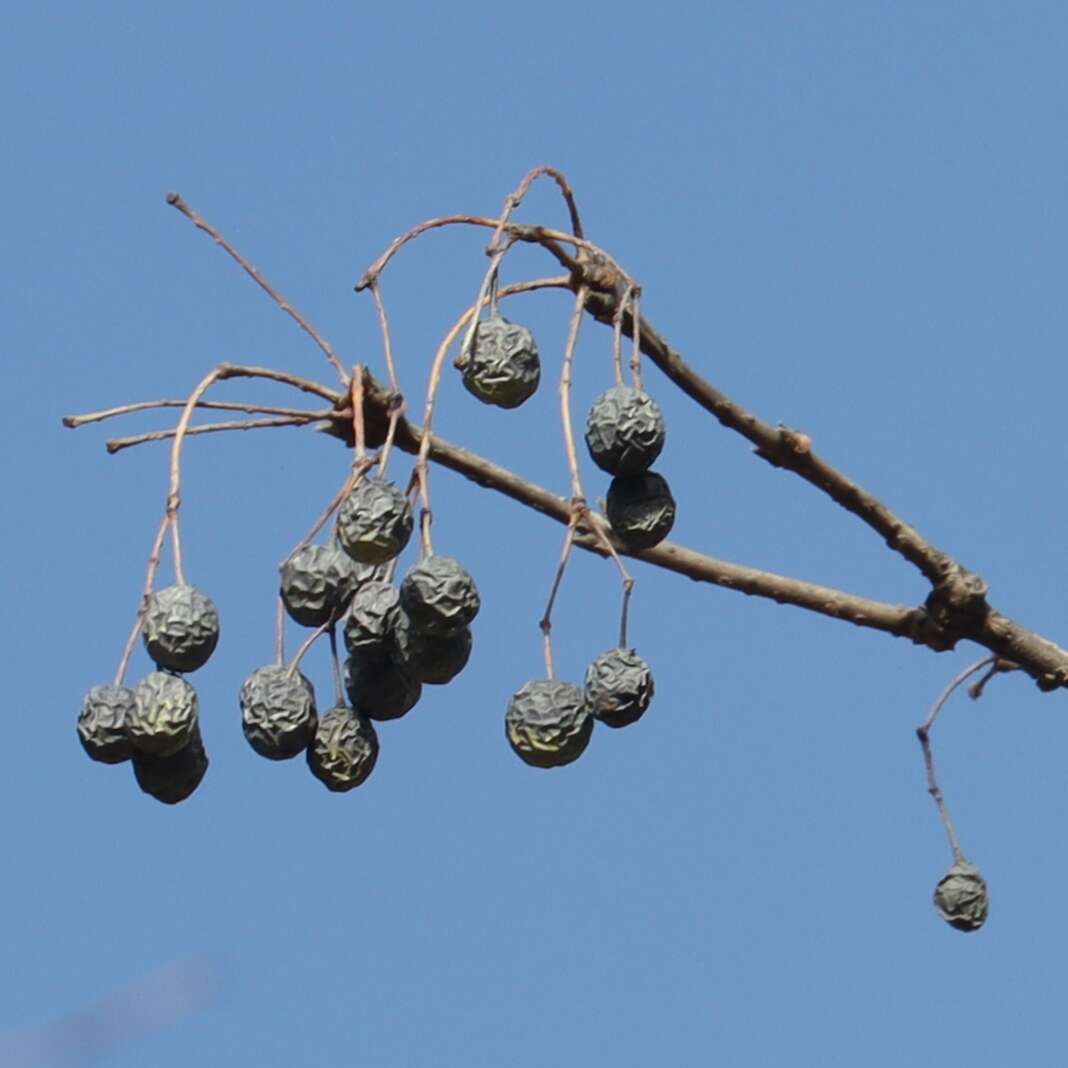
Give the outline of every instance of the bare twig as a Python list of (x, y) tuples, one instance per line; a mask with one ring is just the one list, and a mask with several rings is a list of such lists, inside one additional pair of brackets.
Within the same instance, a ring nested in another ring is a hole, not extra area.
[[(187, 400), (165, 400), (137, 402), (96, 412), (62, 417), (63, 426), (74, 428), (115, 417), (147, 410), (173, 408), (184, 408)], [(304, 410), (291, 408), (238, 402), (212, 401), (200, 400), (195, 407), (199, 409), (212, 409), (238, 411), (250, 414), (258, 414), (300, 417), (313, 414)], [(322, 417), (326, 417), (330, 413), (323, 413)]]
[(562, 426), (565, 448), (570, 476), (572, 499), (580, 506), (584, 505), (584, 496), (573, 431), (570, 409), (570, 391), (572, 366), (584, 305), (588, 295), (588, 289), (584, 286), (579, 286), (572, 312), (562, 365), (559, 390)]
[[(187, 428), (185, 432), (186, 436), (208, 433), (297, 426), (306, 426), (311, 423), (320, 422), (332, 416), (332, 410), (322, 412), (310, 412), (297, 417), (283, 417), (232, 421), (207, 424)], [(178, 428), (173, 428), (124, 437), (108, 439), (105, 443), (108, 452), (114, 454), (127, 448), (146, 443), (174, 438)]]
[(196, 227), (206, 233), (244, 269), (249, 275), (268, 295), (271, 299), (303, 329), (320, 349), (338, 374), (343, 383), (347, 381), (347, 376), (341, 363), (330, 345), (299, 312), (274, 289), (254, 266), (249, 263), (216, 229), (191, 208), (177, 192), (167, 194), (167, 203), (174, 207), (190, 220)]
[(539, 622), (539, 627), (543, 637), (543, 648), (547, 675), (548, 679), (555, 679), (551, 637), (551, 616), (562, 581), (574, 542), (575, 529), (579, 512), (577, 508), (572, 510), (572, 515), (568, 523), (564, 541), (545, 610)]

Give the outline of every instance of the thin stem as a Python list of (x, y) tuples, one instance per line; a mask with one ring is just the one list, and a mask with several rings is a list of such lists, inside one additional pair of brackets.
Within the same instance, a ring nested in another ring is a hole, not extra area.
[[(186, 436), (209, 433), (295, 426), (306, 426), (310, 423), (322, 421), (333, 416), (332, 410), (305, 414), (299, 417), (278, 417), (205, 424), (188, 428), (185, 432)], [(128, 448), (146, 443), (170, 439), (176, 435), (177, 429), (173, 428), (124, 437), (109, 439), (104, 443), (108, 452), (114, 454)]]
[(970, 677), (995, 662), (997, 658), (992, 655), (983, 658), (962, 671), (946, 686), (932, 707), (925, 721), (915, 731), (922, 747), (927, 779), (928, 791), (934, 800), (947, 835), (955, 862), (962, 862), (966, 859), (962, 851), (941, 790), (937, 782), (932, 751), (929, 736), (935, 720), (954, 691)]
[[(357, 292), (369, 287), (379, 276), (399, 249), (414, 239), (431, 230), (452, 225), (469, 225), (497, 229), (500, 219), (464, 214), (457, 214), (428, 220), (414, 226), (394, 240), (373, 264), (364, 273), (354, 287)], [(590, 242), (571, 234), (539, 226), (508, 224), (504, 229), (518, 240), (542, 245), (570, 271), (577, 271), (580, 266), (576, 260), (562, 251), (560, 244), (568, 244), (590, 253), (602, 256), (618, 270), (618, 266), (601, 250)]]
[[(171, 408), (184, 408), (187, 400), (167, 400), (145, 401), (120, 406), (96, 412), (63, 417), (62, 422), (69, 429), (115, 417), (147, 410)], [(201, 400), (195, 405), (199, 409), (213, 409), (237, 411), (245, 413), (300, 417), (309, 416), (314, 414), (301, 409), (236, 402), (206, 401)], [(322, 413), (324, 418), (331, 413)]]
[(276, 613), (275, 639), (276, 653), (276, 661), (279, 667), (284, 665), (285, 607), (280, 593), (277, 598)]
[(559, 390), (563, 433), (571, 482), (571, 492), (573, 500), (580, 502), (583, 498), (583, 493), (570, 411), (570, 394), (572, 366), (583, 310), (589, 291), (585, 285), (580, 285), (577, 291), (572, 313), (562, 366)]
[(365, 455), (364, 407), (363, 400), (363, 368), (359, 365), (355, 365), (350, 381), (350, 390), (354, 444), (354, 465), (363, 463)]
[(583, 238), (583, 231), (572, 189), (562, 172), (548, 165), (539, 165), (525, 175), (517, 189), (506, 198), (499, 223), (491, 239), (487, 251), (491, 252), (496, 249), (501, 233), (514, 211), (518, 208), (533, 182), (540, 176), (551, 176), (560, 189), (569, 211), (573, 233), (576, 237)]
[(216, 229), (190, 207), (178, 193), (172, 192), (166, 196), (167, 203), (174, 207), (184, 215), (199, 229), (206, 233), (243, 268), (246, 272), (268, 295), (271, 299), (303, 329), (320, 349), (338, 374), (343, 383), (347, 381), (344, 368), (329, 344), (296, 309), (273, 288), (255, 267), (250, 264)]
[(332, 671), (335, 690), (336, 706), (340, 707), (347, 704), (346, 696), (343, 687), (336, 634), (336, 622), (331, 622), (328, 626), (328, 633), (331, 653)]
[(304, 656), (311, 647), (326, 631), (332, 627), (332, 621), (327, 621), (310, 634), (301, 645), (288, 666), (287, 671), (288, 676), (292, 678), (299, 668), (300, 663)]
[(617, 303), (612, 322), (613, 334), (612, 350), (615, 381), (617, 386), (622, 386), (624, 381), (623, 376), (622, 353), (622, 321), (623, 315), (634, 287), (628, 283), (621, 298)]
[(145, 579), (135, 621), (124, 647), (116, 673), (114, 682), (116, 686), (122, 686), (131, 655), (142, 627), (146, 602), (152, 591), (157, 570), (160, 562), (163, 542), (172, 521), (170, 510), (166, 509), (154, 539), (148, 560)]
[[(491, 241), (491, 261), (483, 277), (473, 309), (480, 309), (488, 303), (495, 312), (498, 293), (497, 279), (501, 262), (514, 243), (514, 239), (510, 239), (503, 248), (497, 249)], [(477, 314), (471, 317), (468, 328), (460, 348), (461, 359), (467, 359), (479, 325), (479, 318)]]
[(379, 477), (383, 478), (385, 476), (389, 458), (394, 442), (398, 423), (404, 411), (404, 405), (400, 394), (393, 392), (389, 410), (389, 421), (385, 440), (380, 452), (379, 467)]
[(317, 535), (324, 525), (328, 522), (347, 495), (358, 486), (367, 470), (374, 463), (373, 459), (365, 459), (350, 471), (341, 487), (334, 496), (312, 526), (304, 536), (291, 550), (285, 560), (289, 559), (312, 541)]
[(551, 638), (551, 616), (562, 581), (574, 541), (575, 528), (579, 511), (575, 509), (568, 523), (563, 546), (545, 610), (539, 624), (543, 639), (543, 649), (548, 679), (555, 679)]
[(396, 373), (388, 318), (376, 278), (370, 283), (369, 287), (374, 301), (383, 339), (384, 356), (387, 368), (387, 372), (391, 388), (395, 393), (399, 393), (399, 387)]
[[(632, 352), (630, 364), (633, 384), (636, 389), (642, 389), (641, 364), (641, 339), (640, 288), (634, 287), (631, 292), (630, 297), (631, 316), (633, 325), (632, 343)], [(622, 323), (622, 316), (619, 322)]]

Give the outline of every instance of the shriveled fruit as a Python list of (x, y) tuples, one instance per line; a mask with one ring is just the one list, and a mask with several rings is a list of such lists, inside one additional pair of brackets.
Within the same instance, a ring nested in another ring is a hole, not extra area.
[(468, 391), (481, 401), (506, 409), (517, 408), (536, 391), (540, 378), (540, 363), (538, 351), (531, 331), (498, 315), (493, 315), (477, 324), (472, 344), (457, 359), (455, 364), (462, 372), (462, 380)]
[(296, 552), (281, 566), (280, 593), (288, 614), (300, 625), (318, 627), (344, 612), (358, 581), (358, 565), (336, 545), (306, 545)]
[(673, 526), (676, 514), (676, 504), (666, 480), (656, 472), (647, 472), (637, 475), (614, 477), (610, 485), (606, 501), (606, 513), (613, 532), (630, 548), (651, 548), (666, 538)]
[(422, 683), (440, 685), (448, 683), (462, 671), (469, 659), (472, 646), (472, 635), (469, 627), (463, 626), (442, 635), (432, 634), (415, 629), (406, 613), (401, 610), (397, 614), (393, 633), (397, 655), (410, 674)]
[(209, 659), (217, 644), (219, 636), (219, 617), (213, 601), (199, 590), (189, 585), (172, 585), (149, 595), (146, 601), (143, 619), (143, 639), (147, 652), (159, 668), (179, 672), (190, 672), (198, 669)]
[(941, 918), (957, 930), (968, 932), (978, 930), (987, 919), (989, 904), (987, 886), (977, 867), (961, 859), (953, 865), (937, 885), (934, 894), (934, 905)]
[(78, 736), (83, 748), (92, 759), (105, 763), (112, 764), (123, 762), (132, 756), (133, 748), (127, 733), (127, 720), (135, 710), (136, 700), (134, 691), (124, 686), (106, 684), (93, 687), (83, 700), (77, 723)]
[(636, 722), (648, 708), (654, 693), (654, 683), (648, 664), (631, 649), (617, 647), (600, 655), (588, 666), (585, 682), (585, 695), (593, 717), (611, 727), (618, 728)]
[(329, 710), (320, 717), (315, 735), (307, 750), (307, 761), (312, 772), (330, 791), (343, 792), (361, 785), (373, 771), (379, 752), (378, 738), (373, 725), (367, 717), (345, 706), (338, 706)]
[(343, 635), (345, 644), (350, 654), (365, 653), (385, 653), (390, 647), (396, 617), (399, 611), (400, 592), (396, 586), (383, 581), (369, 581), (360, 586), (354, 594), (343, 622)]
[(548, 768), (563, 766), (577, 759), (587, 747), (593, 729), (594, 721), (582, 690), (577, 686), (557, 680), (539, 680), (526, 683), (510, 700), (506, 714), (506, 734), (511, 747), (522, 760), (535, 767)]
[(591, 458), (600, 468), (613, 475), (633, 475), (647, 470), (660, 454), (665, 442), (665, 424), (660, 408), (648, 394), (632, 386), (617, 385), (598, 396), (592, 404), (587, 417), (585, 438)]
[(361, 655), (349, 657), (344, 666), (344, 684), (349, 700), (357, 711), (377, 721), (387, 721), (402, 717), (416, 705), (422, 693), (421, 683), (408, 672), (403, 664), (394, 656), (385, 654)]
[(198, 788), (206, 773), (209, 762), (199, 730), (195, 730), (189, 741), (175, 753), (167, 756), (159, 756), (146, 753), (135, 753), (132, 762), (136, 780), (143, 791), (162, 803), (177, 804), (187, 799)]
[(282, 760), (292, 758), (305, 749), (316, 731), (317, 718), (314, 692), (311, 682), (299, 672), (290, 673), (283, 665), (273, 664), (258, 668), (246, 679), (240, 690), (239, 701), (242, 712), (242, 728), (248, 742), (258, 754), (272, 760)]
[(347, 495), (340, 506), (337, 522), (337, 539), (344, 551), (356, 561), (373, 564), (385, 562), (395, 557), (404, 549), (411, 535), (413, 522), (410, 504), (406, 495), (391, 482), (380, 478), (368, 478)]
[(152, 672), (140, 681), (135, 689), (135, 705), (126, 722), (129, 738), (138, 751), (158, 756), (169, 756), (184, 747), (195, 734), (198, 723), (198, 698), (192, 686), (181, 677), (163, 672)]
[(415, 629), (430, 633), (444, 634), (469, 624), (480, 610), (480, 597), (473, 579), (463, 566), (453, 558), (431, 555), (411, 568), (401, 585), (400, 594), (401, 604)]

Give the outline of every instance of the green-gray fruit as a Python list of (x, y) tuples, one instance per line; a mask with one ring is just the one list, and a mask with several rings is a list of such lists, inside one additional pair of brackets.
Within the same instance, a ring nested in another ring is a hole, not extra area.
[(361, 785), (373, 771), (379, 752), (378, 738), (373, 725), (368, 718), (345, 706), (338, 706), (329, 710), (320, 717), (315, 735), (307, 750), (308, 764), (313, 774), (332, 792), (345, 792)]
[(273, 664), (258, 668), (245, 681), (240, 689), (239, 702), (242, 712), (242, 728), (248, 742), (258, 754), (272, 760), (290, 759), (304, 750), (315, 733), (317, 720), (314, 692), (311, 682), (299, 672), (290, 673), (285, 666)]
[(406, 546), (412, 532), (413, 520), (408, 497), (391, 482), (378, 478), (368, 478), (348, 494), (340, 506), (337, 522), (337, 539), (344, 551), (357, 562), (372, 564), (384, 563), (396, 557)]
[(400, 595), (401, 604), (415, 629), (429, 633), (444, 634), (469, 624), (480, 610), (480, 597), (473, 579), (463, 566), (453, 558), (432, 555), (412, 567), (401, 584)]
[(676, 504), (666, 480), (652, 471), (640, 474), (614, 477), (610, 485), (606, 502), (606, 514), (613, 531), (628, 548), (641, 549), (653, 547), (666, 538), (673, 526), (676, 514)]
[(189, 585), (173, 585), (150, 594), (146, 600), (143, 618), (143, 639), (147, 652), (160, 669), (181, 672), (190, 672), (198, 669), (209, 659), (217, 644), (219, 636), (219, 617), (214, 603), (201, 591)]
[(198, 698), (192, 686), (181, 677), (163, 672), (153, 672), (140, 681), (135, 689), (135, 706), (127, 718), (127, 733), (137, 751), (159, 756), (168, 756), (174, 754), (188, 743), (196, 732), (198, 723)]
[(600, 655), (587, 669), (585, 684), (586, 699), (593, 716), (610, 727), (619, 728), (633, 723), (641, 717), (650, 704), (654, 691), (653, 679), (647, 663), (632, 650), (617, 647)]
[(634, 475), (647, 470), (658, 457), (665, 443), (665, 424), (660, 408), (648, 394), (632, 386), (618, 385), (597, 396), (588, 413), (585, 438), (591, 458), (600, 468), (613, 475)]
[(526, 763), (539, 768), (561, 767), (577, 759), (585, 750), (591, 737), (594, 721), (582, 690), (571, 684), (555, 680), (538, 680), (526, 683), (510, 700), (506, 714), (506, 735), (513, 750)]
[(471, 346), (458, 357), (455, 364), (462, 372), (464, 385), (478, 400), (506, 409), (517, 408), (536, 391), (540, 378), (540, 362), (537, 348), (531, 330), (495, 315), (478, 323)]
[(962, 860), (955, 863), (937, 884), (934, 894), (934, 905), (941, 918), (957, 930), (968, 932), (979, 930), (987, 918), (989, 906), (987, 886), (978, 869), (966, 861)]

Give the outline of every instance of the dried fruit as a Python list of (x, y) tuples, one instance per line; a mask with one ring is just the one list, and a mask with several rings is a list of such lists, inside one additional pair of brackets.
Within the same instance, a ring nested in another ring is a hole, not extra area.
[(989, 904), (987, 886), (978, 869), (967, 861), (958, 860), (937, 884), (934, 894), (934, 906), (941, 918), (956, 929), (966, 932), (978, 930), (987, 919)]
[(146, 753), (135, 753), (132, 763), (136, 780), (143, 791), (165, 804), (177, 804), (187, 799), (197, 788), (205, 776), (209, 762), (198, 728), (188, 742), (177, 752), (167, 756), (158, 756)]
[(457, 359), (455, 364), (462, 372), (464, 385), (478, 400), (506, 409), (517, 408), (536, 391), (540, 378), (540, 362), (537, 348), (531, 331), (498, 315), (492, 315), (477, 324), (472, 344)]
[(676, 504), (666, 480), (652, 471), (640, 474), (613, 478), (607, 494), (606, 513), (613, 532), (630, 548), (640, 549), (651, 548), (667, 537), (675, 522)]
[(127, 733), (126, 724), (135, 707), (136, 700), (134, 691), (124, 686), (106, 684), (93, 687), (83, 700), (77, 723), (78, 736), (87, 754), (93, 759), (104, 763), (113, 764), (123, 762), (131, 757), (133, 749)]
[(409, 674), (402, 663), (390, 655), (354, 655), (346, 661), (344, 668), (344, 685), (351, 704), (359, 712), (374, 720), (385, 721), (400, 718), (413, 708), (420, 698), (422, 690), (421, 683)]
[(252, 748), (262, 756), (274, 760), (290, 759), (304, 750), (315, 733), (317, 721), (314, 691), (309, 679), (298, 672), (292, 673), (283, 665), (274, 664), (257, 668), (243, 683), (239, 696), (244, 734)]
[(299, 624), (311, 627), (319, 627), (342, 613), (350, 600), (358, 580), (358, 565), (336, 545), (306, 545), (292, 555), (281, 567), (280, 593), (289, 615)]
[(135, 706), (126, 719), (128, 736), (138, 751), (158, 756), (168, 756), (175, 753), (187, 744), (196, 732), (198, 721), (198, 698), (192, 686), (180, 676), (154, 671), (140, 681), (135, 689)]
[(349, 493), (340, 506), (337, 522), (337, 538), (344, 551), (356, 561), (373, 564), (382, 563), (394, 558), (404, 549), (411, 535), (413, 522), (410, 504), (406, 495), (391, 482), (376, 477), (367, 479)]
[(665, 424), (660, 408), (648, 394), (632, 386), (617, 385), (598, 396), (588, 412), (585, 437), (591, 458), (600, 468), (613, 475), (635, 475), (648, 469), (660, 454), (665, 442)]
[(469, 627), (463, 626), (443, 635), (432, 634), (415, 629), (405, 612), (398, 610), (393, 633), (397, 655), (409, 674), (423, 683), (439, 685), (446, 684), (462, 671), (469, 659), (472, 646), (472, 635)]
[(189, 585), (173, 585), (150, 594), (146, 600), (143, 618), (143, 640), (148, 653), (159, 668), (179, 672), (190, 672), (199, 668), (209, 659), (217, 644), (219, 636), (219, 617), (214, 603), (201, 591)]
[(563, 766), (577, 759), (586, 749), (593, 729), (594, 721), (582, 690), (571, 684), (556, 680), (539, 680), (526, 683), (510, 700), (506, 714), (506, 735), (513, 750), (527, 763), (535, 767), (548, 768)]
[(386, 653), (390, 648), (396, 616), (399, 612), (400, 591), (392, 584), (381, 581), (369, 581), (360, 586), (354, 594), (343, 622), (343, 635), (345, 644), (350, 654), (365, 653)]
[(373, 725), (367, 717), (345, 706), (336, 706), (320, 717), (315, 735), (307, 750), (308, 763), (312, 772), (330, 791), (343, 792), (361, 785), (371, 773), (376, 763), (379, 750), (378, 738)]
[(622, 727), (637, 721), (648, 708), (654, 693), (654, 683), (648, 664), (631, 649), (617, 647), (602, 654), (588, 667), (585, 682), (585, 696), (593, 716), (610, 727)]
[(412, 567), (407, 574), (400, 588), (401, 604), (415, 629), (429, 633), (445, 634), (468, 624), (474, 619), (480, 609), (480, 598), (473, 579), (463, 566), (453, 558), (432, 555)]

